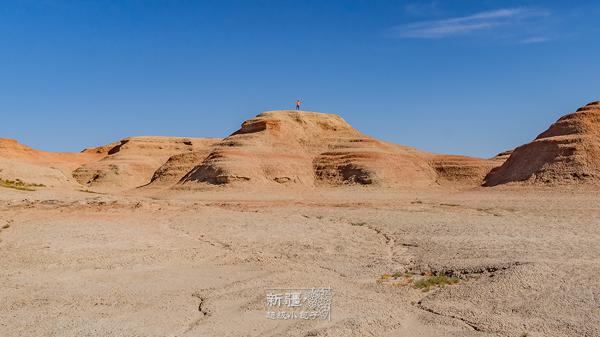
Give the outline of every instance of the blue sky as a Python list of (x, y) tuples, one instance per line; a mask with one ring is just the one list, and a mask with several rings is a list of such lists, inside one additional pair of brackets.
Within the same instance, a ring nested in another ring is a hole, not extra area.
[(242, 121), (266, 110), (292, 108), (295, 98), (304, 99), (304, 109), (339, 114), (359, 130), (379, 138), (431, 151), (488, 157), (531, 140), (558, 117), (590, 101), (600, 99), (600, 22), (600, 5), (587, 1), (298, 1), (152, 1), (82, 1), (5, 1), (0, 8), (0, 137), (15, 138), (28, 145), (46, 150), (73, 151), (134, 135), (225, 136), (236, 130)]

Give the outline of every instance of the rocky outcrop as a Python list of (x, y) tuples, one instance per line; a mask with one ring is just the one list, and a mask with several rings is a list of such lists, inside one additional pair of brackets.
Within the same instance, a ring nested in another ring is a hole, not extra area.
[(351, 184), (405, 187), (414, 186), (429, 186), (435, 184), (435, 173), (426, 161), (426, 154), (413, 148), (398, 145), (377, 140), (367, 137), (355, 138), (334, 145), (328, 150), (318, 155), (314, 161), (314, 171), (317, 182), (321, 185), (344, 185)]
[(477, 186), (482, 184), (487, 174), (493, 169), (501, 165), (507, 158), (503, 155), (499, 155), (493, 158), (489, 159), (476, 158), (456, 155), (434, 155), (430, 157), (429, 162), (436, 172), (437, 176), (437, 182), (441, 185)]
[(167, 161), (173, 155), (192, 152), (204, 149), (211, 141), (201, 138), (159, 137), (131, 137), (122, 140), (108, 150), (105, 157), (100, 160), (85, 164), (73, 171), (73, 175), (80, 184), (100, 190), (124, 190), (148, 184), (157, 169)]
[(81, 165), (101, 158), (104, 154), (93, 151), (86, 153), (72, 153), (50, 152), (37, 150), (22, 144), (12, 139), (0, 138), (0, 179), (11, 180), (19, 180), (27, 183), (47, 186), (48, 187), (55, 187), (78, 186), (77, 182), (71, 177), (71, 171)]
[(307, 112), (285, 111), (273, 111), (263, 113), (252, 119), (245, 121), (237, 132), (219, 142), (205, 160), (183, 178), (183, 183), (229, 184), (240, 182), (248, 182), (252, 184), (295, 184), (313, 186), (315, 181), (313, 169), (313, 158), (328, 149), (331, 145), (344, 139), (363, 136), (338, 116), (334, 115)]
[(546, 130), (529, 143), (516, 148), (503, 165), (494, 170), (486, 177), (484, 185), (489, 186), (511, 183), (546, 185), (581, 184), (600, 184), (600, 102), (592, 102), (573, 113), (563, 116)]
[(201, 163), (208, 155), (213, 145), (221, 139), (213, 138), (203, 139), (203, 149), (177, 154), (172, 156), (161, 166), (155, 171), (148, 186), (151, 187), (161, 187), (174, 185), (182, 179), (188, 172)]

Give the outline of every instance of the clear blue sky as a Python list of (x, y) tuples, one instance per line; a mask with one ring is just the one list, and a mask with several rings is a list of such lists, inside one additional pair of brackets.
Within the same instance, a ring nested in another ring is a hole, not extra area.
[(28, 145), (46, 150), (73, 151), (134, 135), (225, 136), (236, 130), (242, 121), (264, 110), (292, 108), (295, 98), (303, 98), (307, 110), (341, 114), (352, 125), (371, 136), (435, 152), (488, 156), (531, 140), (559, 116), (600, 97), (600, 6), (592, 1), (321, 1), (226, 1), (100, 1), (16, 0), (3, 2), (0, 11), (0, 137), (15, 138)]

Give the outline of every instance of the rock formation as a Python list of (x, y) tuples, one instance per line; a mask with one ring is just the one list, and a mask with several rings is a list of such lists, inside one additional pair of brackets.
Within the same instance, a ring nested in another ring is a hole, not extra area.
[(438, 156), (411, 148), (377, 140), (363, 134), (352, 127), (338, 115), (284, 110), (266, 112), (244, 122), (239, 130), (215, 145), (209, 155), (182, 179), (181, 184), (188, 186), (199, 183), (206, 185), (235, 185), (240, 184), (266, 186), (273, 185), (300, 186), (335, 186), (353, 184), (395, 187), (420, 187), (437, 185), (440, 175), (462, 183), (479, 184), (487, 172), (499, 162), (457, 156), (452, 163), (447, 157), (445, 162)]
[(484, 179), (489, 172), (496, 167), (500, 166), (507, 158), (502, 154), (490, 159), (477, 158), (455, 155), (432, 155), (429, 160), (430, 165), (434, 168), (438, 176), (437, 181), (440, 185), (475, 186), (481, 185)]
[(255, 188), (274, 186), (283, 186), (308, 188), (353, 185), (366, 185), (389, 188), (398, 187), (412, 188), (453, 185), (458, 186), (479, 186), (488, 172), (503, 163), (506, 154), (489, 160), (460, 156), (432, 154), (412, 148), (378, 140), (359, 132), (337, 115), (312, 112), (284, 110), (266, 112), (244, 122), (239, 130), (225, 138), (130, 137), (111, 144), (84, 150), (80, 153), (54, 153), (35, 150), (11, 140), (0, 140), (0, 178), (50, 185), (68, 185), (79, 188), (83, 186), (96, 191), (117, 192), (142, 186), (161, 188), (174, 186), (194, 188), (221, 185)]
[(88, 153), (71, 153), (49, 152), (37, 150), (22, 144), (12, 139), (0, 138), (0, 179), (11, 180), (20, 180), (27, 183), (49, 186), (68, 186), (77, 185), (77, 183), (71, 176), (71, 171), (81, 165), (91, 161), (97, 160), (104, 155), (92, 148)]
[[(124, 190), (140, 186), (149, 183), (155, 171), (173, 155), (192, 152), (206, 148), (206, 139), (198, 138), (158, 137), (131, 137), (122, 140), (108, 150), (107, 155), (100, 160), (85, 164), (73, 171), (73, 176), (83, 185), (100, 190)], [(87, 150), (83, 152), (91, 152)]]
[(595, 184), (600, 183), (600, 101), (589, 103), (575, 112), (562, 117), (545, 131), (536, 137), (534, 141), (516, 148), (503, 165), (495, 169), (486, 177), (484, 186), (492, 186), (514, 182), (542, 185), (557, 185), (578, 183)]
[(217, 138), (206, 138), (204, 139), (199, 139), (195, 142), (198, 149), (191, 152), (185, 152), (171, 156), (166, 162), (155, 171), (148, 186), (153, 187), (161, 187), (174, 185), (181, 180), (183, 176), (184, 176), (196, 166), (200, 164), (208, 155), (213, 145), (221, 140)]

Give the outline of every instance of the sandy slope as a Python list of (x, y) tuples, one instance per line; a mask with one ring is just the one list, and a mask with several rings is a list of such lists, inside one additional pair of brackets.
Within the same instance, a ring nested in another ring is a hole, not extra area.
[(590, 103), (574, 112), (563, 116), (531, 142), (516, 148), (503, 165), (491, 171), (485, 180), (485, 186), (493, 186), (508, 183), (514, 183), (540, 185), (570, 185), (577, 184), (600, 185), (600, 100)]
[(76, 186), (77, 183), (70, 173), (81, 165), (93, 161), (98, 160), (106, 155), (106, 149), (100, 147), (87, 150), (81, 153), (65, 153), (41, 151), (22, 144), (12, 139), (0, 138), (0, 178), (13, 180), (19, 179), (29, 183), (42, 184), (48, 186)]
[(151, 179), (157, 170), (172, 156), (184, 153), (189, 153), (208, 149), (217, 139), (205, 138), (172, 137), (152, 136), (145, 136), (143, 137), (129, 137), (116, 143), (101, 160), (91, 162), (77, 168), (72, 174), (79, 183), (98, 191), (120, 191), (135, 188), (150, 183)]
[[(0, 195), (0, 221), (9, 227), (0, 231), (0, 304), (0, 336), (495, 336), (600, 336), (600, 282), (597, 276), (600, 266), (600, 202), (597, 191), (512, 190), (493, 188), (451, 193), (446, 190), (396, 191), (354, 188), (325, 189), (308, 192), (283, 192), (244, 193), (223, 188), (221, 192), (204, 193), (164, 192), (152, 198), (131, 196), (125, 197), (44, 189), (33, 193), (4, 189)], [(276, 321), (265, 319), (265, 289), (275, 287), (314, 287), (331, 286), (334, 290), (332, 321)], [(460, 284), (426, 291), (377, 283), (382, 274), (403, 271), (453, 274), (461, 278)]]

